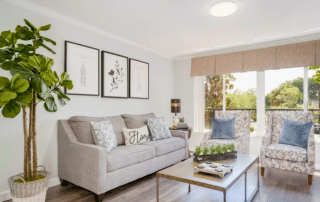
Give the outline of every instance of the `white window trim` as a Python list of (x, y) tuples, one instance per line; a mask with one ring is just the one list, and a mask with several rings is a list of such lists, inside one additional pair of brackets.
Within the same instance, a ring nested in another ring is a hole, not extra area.
[(205, 100), (204, 81), (205, 76), (196, 76), (198, 77), (194, 77), (194, 132), (199, 132), (203, 133), (204, 131), (204, 120)]

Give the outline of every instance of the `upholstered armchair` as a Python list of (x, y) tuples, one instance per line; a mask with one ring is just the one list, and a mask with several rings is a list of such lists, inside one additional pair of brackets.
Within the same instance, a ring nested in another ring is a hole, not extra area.
[(275, 111), (273, 112), (268, 112), (267, 117), (267, 121), (266, 132), (263, 136), (262, 140), (262, 144), (260, 153), (260, 157), (261, 175), (264, 176), (265, 167), (266, 167), (299, 173), (308, 175), (308, 182), (311, 186), (312, 182), (312, 177), (314, 173), (315, 157), (315, 148), (314, 127), (312, 127), (309, 136), (307, 149), (302, 148), (300, 147), (283, 144), (278, 144), (281, 131), (282, 124), (282, 120), (285, 119), (302, 122), (307, 122), (314, 121), (314, 118), (311, 112), (308, 113), (304, 112), (283, 112)]
[(211, 145), (215, 146), (219, 145), (228, 144), (234, 143), (235, 147), (239, 153), (249, 154), (250, 138), (250, 127), (251, 115), (249, 111), (216, 111), (215, 114), (215, 118), (220, 119), (229, 119), (235, 117), (235, 139), (212, 139), (212, 131), (206, 132), (203, 141), (199, 144), (202, 146), (206, 146), (210, 147)]

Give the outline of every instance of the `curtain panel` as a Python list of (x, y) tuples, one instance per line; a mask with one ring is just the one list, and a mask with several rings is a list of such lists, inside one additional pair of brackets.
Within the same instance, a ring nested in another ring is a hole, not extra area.
[(238, 52), (219, 55), (215, 55), (204, 57), (192, 58), (191, 63), (191, 76), (215, 76), (223, 74), (230, 73), (252, 71), (258, 71), (288, 68), (297, 67), (320, 66), (320, 40), (312, 41), (306, 42), (260, 49)]

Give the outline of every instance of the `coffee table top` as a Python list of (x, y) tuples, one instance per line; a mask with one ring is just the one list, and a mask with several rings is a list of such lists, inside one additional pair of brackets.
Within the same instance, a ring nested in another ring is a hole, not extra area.
[(193, 168), (201, 163), (194, 162), (192, 158), (190, 158), (184, 161), (174, 165), (161, 171), (157, 172), (157, 177), (161, 177), (191, 184), (213, 189), (217, 190), (224, 191), (230, 188), (255, 162), (259, 161), (259, 157), (256, 155), (238, 154), (236, 159), (232, 159), (220, 161), (213, 161), (216, 163), (221, 163), (233, 166), (233, 171), (227, 176), (223, 179), (215, 178), (209, 175), (201, 173), (195, 173)]

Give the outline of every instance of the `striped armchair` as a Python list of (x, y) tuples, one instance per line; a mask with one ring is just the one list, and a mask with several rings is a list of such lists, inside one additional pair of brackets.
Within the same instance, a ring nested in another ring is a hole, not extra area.
[(248, 111), (216, 111), (215, 114), (215, 118), (220, 119), (229, 119), (235, 117), (235, 139), (211, 139), (212, 135), (212, 131), (206, 132), (204, 138), (200, 144), (202, 146), (206, 146), (210, 147), (211, 145), (215, 146), (219, 145), (228, 144), (234, 143), (235, 147), (239, 153), (249, 154), (250, 140), (250, 129), (251, 113)]
[(262, 140), (262, 144), (260, 152), (260, 157), (261, 175), (264, 176), (265, 167), (266, 167), (299, 173), (306, 174), (308, 175), (308, 182), (311, 186), (312, 182), (312, 177), (314, 173), (315, 157), (315, 148), (314, 127), (312, 127), (309, 136), (308, 141), (308, 145), (307, 149), (302, 148), (300, 147), (283, 144), (278, 144), (281, 131), (282, 124), (282, 120), (285, 119), (302, 122), (307, 122), (314, 121), (314, 118), (311, 112), (308, 113), (304, 112), (285, 112), (276, 111), (272, 112), (268, 112), (267, 117), (267, 121), (266, 134), (264, 134)]

